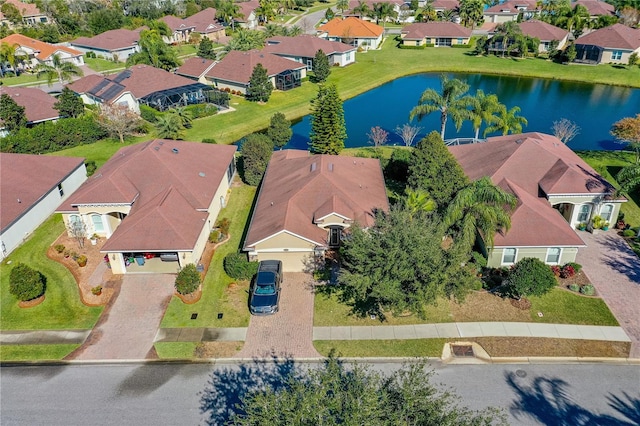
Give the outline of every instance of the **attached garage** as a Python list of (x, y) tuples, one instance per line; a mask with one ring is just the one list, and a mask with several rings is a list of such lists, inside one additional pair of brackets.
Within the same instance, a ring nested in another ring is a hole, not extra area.
[(311, 266), (313, 262), (313, 252), (306, 251), (300, 252), (289, 251), (287, 252), (262, 252), (258, 253), (255, 259), (259, 261), (268, 260), (280, 260), (282, 263), (284, 272), (296, 272), (312, 270)]

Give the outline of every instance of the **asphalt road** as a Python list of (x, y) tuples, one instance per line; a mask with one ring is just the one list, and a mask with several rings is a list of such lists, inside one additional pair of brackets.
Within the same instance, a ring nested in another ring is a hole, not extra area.
[[(242, 366), (202, 364), (92, 364), (59, 366), (7, 367), (0, 368), (0, 422), (3, 426), (16, 425), (186, 425), (207, 424), (210, 414), (216, 410), (213, 419), (222, 419), (234, 398), (249, 383), (272, 379), (291, 366), (285, 362), (276, 369), (252, 364)], [(451, 387), (462, 397), (462, 404), (474, 409), (495, 406), (504, 408), (512, 425), (640, 425), (640, 367), (621, 365), (458, 365), (442, 366), (436, 362), (432, 382)], [(375, 368), (385, 371), (398, 368), (398, 364), (376, 364)], [(225, 393), (215, 395), (205, 390), (213, 384)]]

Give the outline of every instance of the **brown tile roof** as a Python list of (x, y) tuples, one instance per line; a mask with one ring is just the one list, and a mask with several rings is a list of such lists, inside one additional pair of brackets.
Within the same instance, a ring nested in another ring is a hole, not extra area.
[(90, 93), (94, 96), (105, 101), (110, 101), (118, 98), (120, 94), (129, 91), (138, 99), (145, 97), (155, 92), (194, 84), (193, 80), (173, 74), (167, 71), (147, 65), (135, 65), (117, 74), (104, 77), (96, 78), (92, 75), (82, 78), (68, 85), (69, 88), (77, 93)]
[(484, 176), (490, 176), (493, 182), (514, 193), (518, 198), (518, 205), (512, 217), (512, 229), (505, 235), (496, 235), (495, 246), (532, 246), (571, 245), (582, 244), (575, 232), (559, 213), (551, 207), (544, 195), (540, 196), (540, 192), (549, 195), (576, 194), (589, 196), (604, 193), (611, 194), (616, 190), (564, 144), (553, 136), (539, 133), (520, 134), (488, 138), (487, 143), (455, 146), (449, 148), (450, 152), (455, 156), (469, 178), (474, 180)]
[(246, 251), (262, 240), (281, 232), (288, 232), (314, 242), (322, 247), (326, 244), (327, 232), (313, 222), (334, 212), (357, 222), (363, 226), (370, 226), (374, 223), (373, 210), (378, 208), (387, 211), (389, 206), (379, 160), (343, 156), (323, 155), (313, 155), (301, 150), (282, 150), (274, 153), (271, 158), (261, 187), (244, 246)]
[(519, 13), (521, 8), (524, 8), (529, 11), (536, 10), (537, 8), (537, 2), (534, 0), (509, 0), (505, 2), (488, 8), (484, 12), (484, 14), (501, 14), (499, 13), (515, 14)]
[(56, 102), (56, 98), (37, 88), (18, 87), (0, 86), (0, 95), (7, 94), (19, 105), (25, 107), (25, 114), (29, 123), (36, 123), (59, 118), (59, 112), (52, 107)]
[(215, 61), (208, 59), (197, 57), (192, 57), (187, 60), (176, 70), (176, 74), (184, 76), (198, 78), (205, 74), (215, 63)]
[(568, 31), (552, 25), (548, 23), (536, 20), (528, 20), (518, 24), (523, 34), (533, 38), (537, 38), (541, 41), (562, 40), (570, 33)]
[(243, 16), (234, 19), (238, 22), (245, 22), (249, 17), (256, 9), (260, 7), (259, 1), (255, 0), (247, 1), (238, 2), (237, 4), (240, 8), (240, 12)]
[(640, 48), (640, 29), (634, 29), (618, 23), (611, 26), (599, 29), (578, 38), (575, 42), (575, 44), (586, 45), (594, 45), (606, 48), (614, 48), (619, 49), (634, 50)]
[[(1, 3), (6, 4), (13, 4), (18, 10), (23, 18), (44, 15), (35, 4), (31, 3), (26, 3), (19, 0), (6, 0)], [(0, 18), (1, 20), (4, 16), (0, 11)]]
[[(389, 3), (393, 5), (402, 6), (406, 2), (402, 0), (384, 0), (380, 1), (374, 0), (363, 0), (363, 2), (369, 6), (372, 10), (374, 8), (374, 4), (383, 3)], [(348, 5), (348, 9), (352, 11), (355, 8), (359, 5), (361, 0), (350, 0)]]
[(69, 47), (58, 45), (54, 45), (30, 38), (21, 34), (12, 34), (4, 38), (0, 39), (0, 43), (7, 43), (10, 45), (17, 45), (31, 49), (37, 52), (35, 55), (37, 59), (44, 61), (48, 59), (53, 55), (63, 52), (75, 57), (82, 56), (82, 52)]
[(615, 7), (611, 4), (604, 1), (596, 0), (578, 0), (572, 3), (572, 5), (575, 9), (575, 6), (580, 5), (584, 6), (588, 11), (590, 16), (605, 15), (615, 15)]
[(424, 23), (416, 23), (408, 25), (402, 29), (402, 34), (406, 34), (404, 39), (415, 40), (421, 40), (426, 37), (442, 37), (459, 38), (457, 37), (467, 38), (471, 36), (472, 30), (458, 24), (451, 22), (428, 22)]
[(318, 28), (318, 31), (327, 33), (332, 37), (346, 37), (369, 38), (378, 38), (384, 31), (383, 27), (370, 22), (359, 19), (355, 17), (348, 17), (346, 18), (335, 18)]
[(84, 164), (84, 158), (4, 153), (0, 153), (0, 230), (3, 231), (17, 220), (37, 203), (41, 198), (47, 194), (72, 173)]
[(190, 24), (183, 19), (172, 15), (168, 15), (159, 19), (163, 22), (166, 23), (169, 28), (173, 31), (191, 28), (192, 30), (194, 27), (194, 25)]
[(459, 8), (459, 0), (435, 0), (432, 4), (433, 8), (437, 10), (455, 10)]
[(185, 20), (189, 25), (193, 25), (195, 27), (195, 31), (204, 34), (217, 31), (224, 29), (224, 27), (220, 24), (216, 18), (217, 9), (211, 8), (206, 8), (199, 12), (185, 19)]
[(247, 84), (255, 67), (259, 62), (266, 69), (269, 76), (274, 76), (284, 71), (302, 69), (307, 66), (295, 61), (280, 57), (276, 55), (256, 50), (250, 51), (230, 51), (225, 57), (206, 73), (207, 77), (240, 83)]
[(277, 36), (268, 39), (267, 44), (262, 50), (263, 52), (293, 56), (313, 58), (318, 50), (322, 50), (326, 55), (330, 55), (338, 53), (343, 53), (356, 50), (356, 48), (347, 44), (335, 41), (331, 41), (311, 35), (302, 35), (294, 37)]
[(93, 37), (80, 37), (70, 42), (71, 45), (102, 50), (111, 51), (129, 48), (136, 45), (140, 38), (140, 33), (142, 29), (131, 30), (125, 29), (115, 29), (100, 34)]
[(133, 204), (130, 212), (103, 247), (103, 251), (159, 251), (192, 250), (203, 227), (203, 222), (220, 182), (226, 178), (227, 169), (236, 151), (236, 146), (203, 144), (192, 142), (165, 140), (155, 140), (122, 148), (68, 199), (57, 211), (74, 212), (79, 204)]

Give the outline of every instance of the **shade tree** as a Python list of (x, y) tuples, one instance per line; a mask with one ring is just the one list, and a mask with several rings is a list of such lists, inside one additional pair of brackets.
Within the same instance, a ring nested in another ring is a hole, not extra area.
[(277, 112), (271, 117), (269, 126), (267, 129), (266, 133), (273, 143), (274, 148), (282, 149), (290, 140), (293, 134), (291, 127), (291, 122), (287, 120), (284, 114), (280, 112)]
[(273, 86), (267, 72), (266, 68), (259, 62), (254, 68), (250, 77), (249, 84), (246, 90), (245, 96), (247, 100), (255, 102), (267, 102), (273, 90)]

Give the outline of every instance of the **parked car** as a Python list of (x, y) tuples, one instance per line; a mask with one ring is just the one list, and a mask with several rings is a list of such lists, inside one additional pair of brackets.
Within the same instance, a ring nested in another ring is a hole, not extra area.
[(279, 301), (281, 289), (282, 277), (282, 262), (278, 260), (266, 260), (259, 263), (258, 270), (250, 294), (249, 303), (249, 307), (251, 314), (258, 315), (267, 315), (276, 313), (279, 309)]

